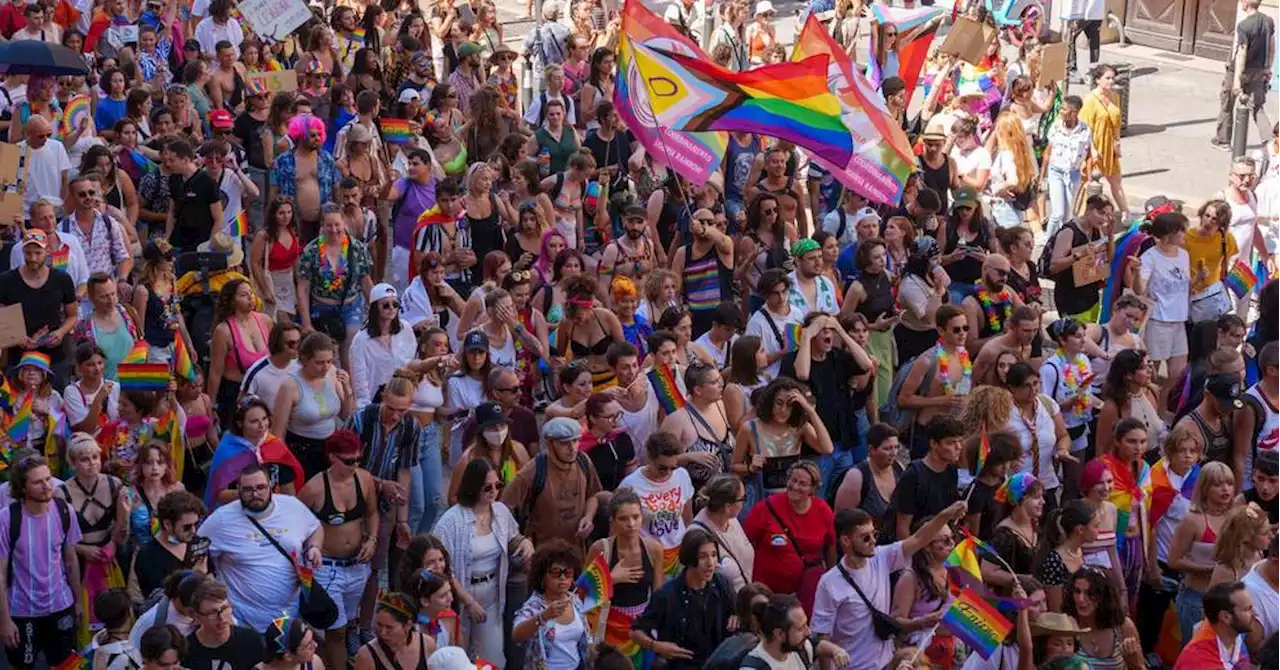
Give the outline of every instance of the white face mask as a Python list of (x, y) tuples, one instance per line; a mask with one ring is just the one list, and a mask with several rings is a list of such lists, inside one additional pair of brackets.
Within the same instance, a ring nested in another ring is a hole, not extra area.
[(483, 436), (486, 442), (492, 446), (498, 446), (502, 444), (506, 441), (508, 434), (508, 428), (504, 426), (494, 428), (483, 430)]

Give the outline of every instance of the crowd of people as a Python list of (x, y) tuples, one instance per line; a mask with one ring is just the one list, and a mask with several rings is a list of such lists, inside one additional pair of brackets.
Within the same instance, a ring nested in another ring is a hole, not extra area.
[[(644, 151), (614, 105), (620, 17), (603, 1), (549, 2), (523, 44), (511, 46), (489, 0), (327, 4), (285, 41), (261, 40), (230, 0), (59, 2), (0, 4), (0, 36), (60, 43), (83, 55), (89, 75), (5, 75), (0, 127), (20, 153), (22, 211), (5, 225), (0, 305), (20, 305), (27, 337), (8, 351), (0, 401), (8, 413), (0, 517), (0, 635), (14, 669), (91, 655), (93, 668), (448, 670), (466, 668), (1099, 669), (1276, 667), (1280, 414), (1280, 311), (1274, 259), (1280, 226), (1280, 132), (1234, 162), (1220, 191), (1196, 210), (1162, 197), (1130, 203), (1120, 177), (1121, 117), (1114, 70), (1091, 49), (1088, 95), (1062, 97), (1039, 76), (1043, 45), (1028, 38), (1007, 61), (997, 38), (979, 67), (935, 54), (919, 106), (898, 74), (896, 31), (850, 0), (813, 8), (857, 63), (876, 62), (886, 105), (920, 153), (899, 203), (869, 202), (795, 147), (763, 135), (731, 132), (721, 170), (696, 185)], [(785, 60), (771, 1), (705, 3), (673, 0), (663, 18), (734, 71)], [(1015, 603), (1013, 630), (988, 659), (938, 625), (961, 587), (947, 564), (956, 543), (972, 535), (986, 544), (979, 569), (991, 595)], [(1240, 63), (1257, 65), (1273, 40), (1255, 0), (1241, 0)], [(574, 589), (587, 564), (608, 568), (613, 592), (606, 609), (587, 611)], [(138, 390), (123, 365), (170, 364), (167, 390)], [(1117, 238), (1131, 241), (1110, 277), (1081, 273), (1081, 265), (1118, 255)], [(965, 87), (976, 67), (1004, 92), (998, 101)], [(263, 74), (293, 70), (298, 90), (271, 91)], [(521, 57), (539, 82), (529, 100), (517, 88)], [(1242, 263), (1262, 277), (1244, 292), (1230, 274)]]

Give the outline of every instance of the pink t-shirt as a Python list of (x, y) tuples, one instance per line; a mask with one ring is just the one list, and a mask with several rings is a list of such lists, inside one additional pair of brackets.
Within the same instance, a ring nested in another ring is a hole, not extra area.
[[(894, 650), (893, 642), (882, 640), (874, 634), (871, 611), (863, 600), (845, 578), (837, 566), (827, 571), (819, 581), (811, 624), (813, 632), (826, 636), (850, 654), (851, 663), (840, 670), (881, 670), (891, 661)], [(851, 570), (846, 560), (841, 565), (877, 610), (886, 614), (890, 613), (891, 597), (890, 574), (908, 566), (899, 543), (877, 547), (874, 556), (861, 568)]]

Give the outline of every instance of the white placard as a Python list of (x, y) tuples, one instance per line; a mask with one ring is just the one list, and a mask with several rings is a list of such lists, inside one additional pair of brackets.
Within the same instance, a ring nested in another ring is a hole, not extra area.
[(312, 18), (312, 14), (304, 0), (246, 0), (237, 5), (241, 14), (259, 36), (271, 42), (282, 42), (295, 30)]

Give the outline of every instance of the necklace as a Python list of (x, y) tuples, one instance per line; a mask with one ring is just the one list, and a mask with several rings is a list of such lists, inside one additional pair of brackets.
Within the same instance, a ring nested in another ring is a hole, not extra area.
[(938, 375), (941, 381), (944, 393), (948, 395), (958, 392), (965, 393), (971, 388), (972, 364), (966, 349), (962, 347), (957, 347), (956, 352), (961, 371), (962, 378), (959, 384), (953, 384), (951, 376), (951, 354), (942, 346), (940, 341), (936, 357)]
[(1076, 395), (1089, 375), (1090, 369), (1088, 359), (1081, 353), (1069, 358), (1063, 349), (1058, 349), (1057, 354), (1063, 361), (1063, 375), (1068, 394), (1075, 395), (1071, 410), (1074, 416), (1081, 418), (1085, 417), (1091, 405), (1091, 401), (1088, 395)]
[(339, 261), (335, 263), (331, 263), (328, 257), (328, 235), (322, 235), (318, 244), (319, 266), (319, 277), (318, 286), (322, 292), (337, 294), (341, 292), (345, 284), (345, 271), (344, 264), (349, 252), (350, 240), (350, 235), (343, 235)]
[(1005, 286), (997, 293), (993, 295), (986, 289), (985, 284), (980, 282), (976, 295), (987, 321), (989, 329), (994, 333), (1002, 333), (1004, 323), (1011, 317), (1013, 309), (1009, 288)]

